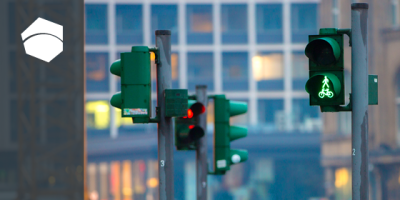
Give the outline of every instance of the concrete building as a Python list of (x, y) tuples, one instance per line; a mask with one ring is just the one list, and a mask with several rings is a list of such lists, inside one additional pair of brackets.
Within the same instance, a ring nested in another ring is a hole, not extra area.
[[(389, 200), (400, 199), (400, 128), (399, 106), (400, 86), (400, 57), (399, 0), (370, 0), (361, 2), (369, 3), (369, 22), (368, 26), (369, 44), (369, 74), (377, 74), (379, 78), (379, 106), (369, 106), (369, 118), (370, 180), (370, 200)], [(322, 139), (322, 155), (321, 164), (325, 168), (326, 196), (332, 199), (351, 199), (351, 113), (330, 113), (324, 114), (324, 127)], [(328, 27), (351, 28), (351, 3), (357, 2), (348, 0), (321, 0), (320, 5), (320, 28)], [(350, 92), (351, 51), (350, 47), (345, 47), (346, 86), (346, 91)]]

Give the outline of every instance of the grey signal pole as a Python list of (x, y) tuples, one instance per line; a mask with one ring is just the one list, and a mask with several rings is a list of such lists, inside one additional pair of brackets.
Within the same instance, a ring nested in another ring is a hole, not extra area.
[[(205, 131), (205, 135), (198, 141), (196, 152), (196, 186), (197, 200), (207, 200), (207, 177), (208, 173), (207, 154), (207, 109), (203, 114), (199, 115), (197, 120), (200, 127)], [(197, 101), (203, 104), (207, 108), (208, 101), (207, 96), (207, 85), (197, 85), (196, 88), (196, 93)]]
[(174, 137), (173, 132), (172, 117), (165, 117), (165, 89), (171, 89), (171, 41), (171, 32), (168, 30), (158, 30), (155, 32), (156, 40), (156, 46), (159, 50), (159, 64), (157, 64), (157, 103), (159, 110), (158, 135), (158, 160), (159, 182), (159, 200), (174, 200), (174, 178), (173, 155), (174, 144), (173, 143)]
[(368, 145), (368, 36), (367, 32), (368, 28), (367, 24), (368, 12), (368, 4), (364, 3), (353, 3), (351, 6), (352, 51), (352, 101), (352, 164), (352, 200), (368, 200), (368, 191), (369, 183), (368, 168), (369, 164)]

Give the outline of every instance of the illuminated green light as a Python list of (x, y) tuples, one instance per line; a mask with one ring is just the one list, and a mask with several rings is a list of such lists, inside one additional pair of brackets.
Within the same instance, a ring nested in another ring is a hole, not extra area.
[(324, 80), (322, 82), (323, 84), (322, 89), (319, 93), (318, 95), (321, 99), (325, 97), (331, 98), (335, 95), (334, 94), (331, 90), (330, 92), (329, 85), (329, 80), (326, 75), (325, 77), (324, 75)]

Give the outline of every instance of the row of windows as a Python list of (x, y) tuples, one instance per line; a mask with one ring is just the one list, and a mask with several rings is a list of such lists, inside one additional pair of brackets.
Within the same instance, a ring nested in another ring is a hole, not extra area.
[[(284, 113), (284, 99), (259, 99), (257, 103), (258, 125), (262, 128), (264, 133), (280, 131), (284, 132), (287, 131), (285, 127), (285, 122), (287, 118)], [(293, 99), (292, 113), (290, 117), (293, 123), (295, 130), (303, 132), (320, 131), (322, 124), (319, 108), (309, 106), (309, 99)], [(95, 100), (93, 101), (88, 101), (86, 105), (87, 125), (89, 136), (98, 136), (103, 134), (108, 137), (111, 125), (110, 116), (110, 108), (108, 100)], [(131, 134), (133, 129), (140, 132), (155, 131), (157, 127), (148, 125), (132, 124), (132, 118), (121, 118), (121, 113), (120, 109), (115, 109), (115, 125), (118, 129), (119, 135)], [(232, 124), (240, 124), (244, 125), (248, 124), (249, 112), (244, 115), (238, 116), (231, 119)], [(208, 106), (208, 114), (207, 118), (210, 125), (213, 123), (213, 104), (211, 101)], [(234, 99), (239, 101), (250, 102), (246, 99)], [(153, 101), (152, 107), (155, 108), (156, 101)], [(155, 114), (153, 108), (153, 115)]]
[[(249, 73), (253, 76), (257, 83), (257, 87), (259, 91), (280, 91), (284, 89), (284, 61), (282, 52), (262, 52), (250, 59), (248, 52), (222, 52), (222, 87), (223, 91), (249, 91)], [(187, 55), (187, 85), (189, 90), (194, 90), (196, 85), (202, 84), (206, 85), (211, 92), (215, 89), (214, 76), (214, 54), (211, 52), (189, 52)], [(87, 85), (87, 92), (109, 92), (109, 78), (108, 53), (86, 53)], [(303, 52), (293, 52), (292, 57), (292, 86), (293, 90), (304, 90), (305, 83), (308, 78), (308, 61)], [(179, 88), (179, 57), (178, 53), (172, 53), (171, 57), (172, 79), (172, 88)], [(152, 61), (152, 83), (155, 92), (156, 71), (154, 63)], [(120, 90), (120, 83), (118, 78), (117, 89)], [(249, 66), (253, 68), (249, 71)], [(119, 58), (120, 54), (116, 56)]]
[[(143, 18), (143, 5), (139, 4), (117, 4), (115, 8), (116, 40), (117, 44), (144, 44), (144, 23), (152, 23), (151, 24), (151, 34), (156, 30), (171, 30), (171, 40), (172, 44), (178, 44), (178, 19), (183, 16), (178, 16), (178, 5), (151, 5), (151, 20), (147, 22)], [(213, 6), (210, 4), (188, 4), (186, 7), (186, 36), (187, 44), (213, 44), (213, 39), (214, 24), (213, 15)], [(224, 44), (243, 44), (248, 43), (248, 4), (222, 4), (220, 20), (221, 26), (221, 42)], [(255, 15), (256, 23), (256, 39), (257, 43), (283, 43), (283, 7), (281, 3), (271, 3), (267, 4), (256, 4), (256, 11)], [(318, 22), (318, 4), (312, 3), (293, 3), (290, 10), (291, 36), (292, 43), (302, 43), (307, 42), (308, 35), (317, 34)], [(107, 4), (86, 4), (85, 10), (86, 14), (86, 44), (108, 44)], [(153, 45), (155, 37), (151, 37)]]

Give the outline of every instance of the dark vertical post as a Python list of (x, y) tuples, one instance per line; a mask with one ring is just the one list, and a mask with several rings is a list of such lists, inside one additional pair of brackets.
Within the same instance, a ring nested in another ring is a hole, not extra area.
[[(199, 126), (204, 130), (205, 134), (198, 142), (196, 152), (196, 186), (197, 200), (207, 200), (207, 177), (208, 173), (207, 152), (207, 110), (204, 113), (198, 116), (197, 121)], [(203, 104), (207, 108), (208, 100), (207, 97), (207, 85), (197, 85), (196, 88), (196, 93), (197, 101)]]
[(157, 103), (159, 111), (158, 134), (158, 151), (159, 191), (159, 200), (174, 200), (174, 179), (173, 172), (174, 174), (173, 161), (173, 143), (174, 137), (173, 132), (172, 117), (165, 117), (165, 89), (171, 89), (171, 32), (168, 30), (158, 30), (155, 32), (156, 40), (156, 46), (160, 52), (158, 57), (159, 61), (157, 65)]
[(368, 44), (367, 26), (368, 10), (368, 4), (364, 3), (352, 3), (351, 8), (352, 50), (352, 131), (352, 200), (368, 200), (369, 191), (368, 190), (369, 185), (368, 170), (369, 159), (368, 156)]

